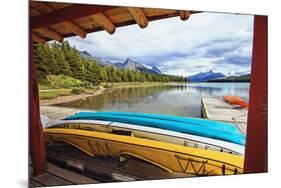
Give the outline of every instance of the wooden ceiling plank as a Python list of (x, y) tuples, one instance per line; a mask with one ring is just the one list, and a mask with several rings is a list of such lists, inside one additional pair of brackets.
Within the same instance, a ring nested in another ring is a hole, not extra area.
[(140, 27), (140, 28), (144, 28), (147, 27), (149, 21), (148, 20), (145, 14), (141, 8), (135, 8), (129, 7), (127, 8), (130, 13), (136, 22)]
[(91, 18), (95, 22), (106, 30), (109, 34), (113, 34), (115, 32), (116, 28), (114, 24), (110, 21), (108, 17), (107, 17), (102, 13), (97, 13), (99, 14), (92, 15)]
[(35, 9), (30, 9), (30, 17), (34, 17), (40, 15), (41, 15), (41, 13)]
[(182, 10), (179, 11), (180, 19), (184, 21), (189, 19), (190, 15), (190, 11)]
[(45, 14), (48, 13), (52, 12), (53, 10), (52, 8), (45, 3), (44, 2), (32, 1), (30, 4), (31, 8), (35, 9), (40, 12)]
[[(83, 29), (81, 29), (78, 25), (71, 21), (68, 21), (64, 22), (64, 25), (67, 26), (70, 31), (75, 34), (81, 37), (81, 38), (85, 38), (87, 34)], [(53, 11), (56, 9), (53, 6), (43, 2), (34, 2), (30, 5), (36, 10), (37, 10), (42, 13), (48, 13)]]
[(42, 43), (43, 45), (46, 41), (46, 40), (40, 37), (39, 37), (36, 35), (32, 33), (32, 40), (38, 43)]
[(63, 40), (63, 36), (49, 29), (45, 28), (39, 28), (32, 30), (40, 33), (40, 34), (49, 38), (50, 38), (59, 42), (62, 42)]
[(74, 4), (68, 3), (54, 2), (45, 2), (46, 4), (56, 10), (59, 9), (67, 7), (72, 5)]
[(71, 32), (81, 37), (81, 38), (85, 38), (87, 35), (87, 33), (81, 28), (76, 24), (75, 23), (71, 21), (66, 21), (68, 22), (64, 22), (64, 23), (68, 28)]
[(68, 21), (79, 18), (103, 12), (111, 9), (116, 7), (112, 6), (92, 5), (79, 4), (75, 4), (77, 5), (73, 5), (50, 12), (51, 13), (41, 15), (31, 18), (30, 23), (31, 28), (33, 29), (43, 27), (48, 27), (48, 26), (63, 22)]

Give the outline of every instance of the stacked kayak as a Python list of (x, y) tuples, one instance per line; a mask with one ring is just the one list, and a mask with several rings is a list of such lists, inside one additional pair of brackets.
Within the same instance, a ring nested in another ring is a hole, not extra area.
[(184, 133), (205, 137), (210, 138), (221, 140), (245, 146), (245, 136), (239, 132), (239, 131), (233, 124), (201, 119), (173, 116), (154, 114), (139, 113), (129, 112), (79, 112), (79, 113), (69, 116), (63, 120), (96, 120), (117, 122), (155, 128), (162, 129)]
[(155, 165), (169, 172), (181, 172), (196, 175), (213, 175), (236, 174), (243, 173), (244, 151), (245, 138), (233, 124), (219, 122), (201, 119), (166, 115), (128, 112), (80, 112), (61, 120), (51, 120), (44, 124), (44, 132), (47, 143), (60, 142), (65, 142), (74, 146), (92, 156), (107, 156), (118, 157), (123, 160), (130, 158), (137, 158)]
[(55, 128), (44, 128), (45, 139), (47, 144), (51, 143), (64, 142), (72, 145), (83, 151), (92, 157), (99, 156), (105, 156), (118, 157), (123, 160), (127, 160), (129, 158), (136, 158), (157, 166), (166, 171), (171, 172), (185, 173), (198, 176), (215, 175), (238, 174), (243, 173), (243, 165), (244, 159), (242, 156), (198, 148), (187, 147), (179, 145), (153, 140), (145, 139), (127, 135), (122, 135), (103, 132), (92, 131), (77, 129)]
[(147, 127), (129, 124), (115, 122), (94, 120), (56, 120), (54, 121), (50, 121), (44, 126), (47, 128), (61, 128), (76, 129), (94, 131), (111, 133), (115, 134), (132, 135), (139, 138), (143, 138), (152, 140), (156, 140), (175, 144), (189, 147), (200, 148), (235, 154), (240, 155), (244, 155), (245, 147), (237, 144), (209, 138), (183, 133), (150, 127)]

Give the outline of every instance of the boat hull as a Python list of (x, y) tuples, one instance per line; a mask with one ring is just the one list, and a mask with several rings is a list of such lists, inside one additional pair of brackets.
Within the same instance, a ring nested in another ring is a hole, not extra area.
[(201, 176), (208, 175), (243, 174), (243, 162), (244, 160), (242, 156), (208, 150), (197, 148), (186, 147), (178, 145), (157, 141), (144, 139), (131, 136), (118, 135), (107, 133), (74, 129), (56, 128), (52, 128), (50, 129), (44, 129), (45, 138), (47, 143), (60, 142), (65, 142), (74, 146), (92, 156), (106, 156), (119, 157), (122, 159), (130, 158), (131, 157), (140, 159), (155, 165), (169, 172), (181, 172)]
[(102, 121), (88, 120), (57, 120), (48, 123), (48, 128), (68, 128), (95, 131), (108, 133), (112, 133), (116, 132), (116, 134), (122, 134), (121, 130), (125, 134), (131, 134), (139, 138), (143, 138), (152, 140), (156, 140), (189, 147), (206, 149), (235, 154), (240, 155), (244, 155), (244, 151), (245, 147), (237, 144), (198, 136), (160, 129), (150, 127), (146, 127), (135, 125), (121, 123), (115, 122)]
[[(138, 125), (140, 126), (157, 128), (189, 134), (210, 138), (230, 142), (244, 146), (245, 144), (245, 135), (242, 134), (235, 131), (231, 131), (227, 129), (217, 128), (212, 128), (212, 126), (208, 124), (209, 120), (206, 124), (200, 124), (195, 122), (202, 122), (201, 118), (198, 121), (193, 119), (193, 123), (189, 123), (182, 120), (176, 120), (173, 118), (169, 120), (166, 116), (164, 119), (162, 114), (160, 118), (154, 117), (149, 117), (152, 115), (146, 114), (146, 117), (138, 115), (120, 115), (111, 113), (97, 112), (80, 112), (76, 114), (70, 116), (64, 119), (67, 120), (90, 120), (109, 121), (130, 124)], [(176, 117), (182, 119), (187, 119), (189, 118)]]

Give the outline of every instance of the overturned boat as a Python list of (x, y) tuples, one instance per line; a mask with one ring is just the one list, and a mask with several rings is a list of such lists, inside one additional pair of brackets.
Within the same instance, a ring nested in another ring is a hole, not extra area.
[(54, 128), (45, 128), (44, 133), (47, 144), (60, 142), (69, 143), (84, 152), (93, 157), (98, 156), (119, 157), (121, 161), (123, 161), (129, 158), (136, 158), (159, 167), (166, 171), (184, 173), (198, 176), (213, 175), (222, 175), (239, 174), (243, 173), (243, 164), (244, 160), (243, 156), (203, 149), (183, 146), (159, 141), (140, 138), (130, 135), (124, 135), (101, 132), (78, 129)]
[(245, 144), (245, 137), (237, 128), (234, 124), (215, 121), (197, 118), (191, 118), (185, 117), (164, 115), (158, 114), (152, 114), (129, 112), (80, 112), (73, 115), (67, 117), (63, 120), (95, 120), (115, 122), (137, 125), (145, 127), (149, 127), (184, 133), (224, 141), (244, 146)]
[(116, 122), (105, 121), (95, 120), (55, 120), (45, 123), (45, 128), (63, 128), (85, 130), (101, 132), (123, 135), (135, 136), (135, 137), (153, 140), (156, 140), (169, 143), (190, 147), (217, 151), (229, 153), (240, 155), (244, 155), (245, 147), (238, 144), (233, 143), (200, 136), (193, 135), (179, 132), (156, 128), (122, 123)]

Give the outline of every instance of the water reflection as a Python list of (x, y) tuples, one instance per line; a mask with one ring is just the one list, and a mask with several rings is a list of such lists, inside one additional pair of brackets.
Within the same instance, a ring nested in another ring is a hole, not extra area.
[(135, 87), (114, 89), (104, 94), (93, 97), (64, 104), (60, 104), (60, 106), (89, 109), (100, 110), (123, 111), (135, 111), (151, 113), (157, 113), (179, 115), (184, 116), (197, 117), (201, 117), (201, 97), (221, 97), (225, 95), (236, 95), (241, 97), (248, 102), (249, 88), (249, 83), (195, 83), (193, 84), (181, 84), (165, 85), (145, 87)]

